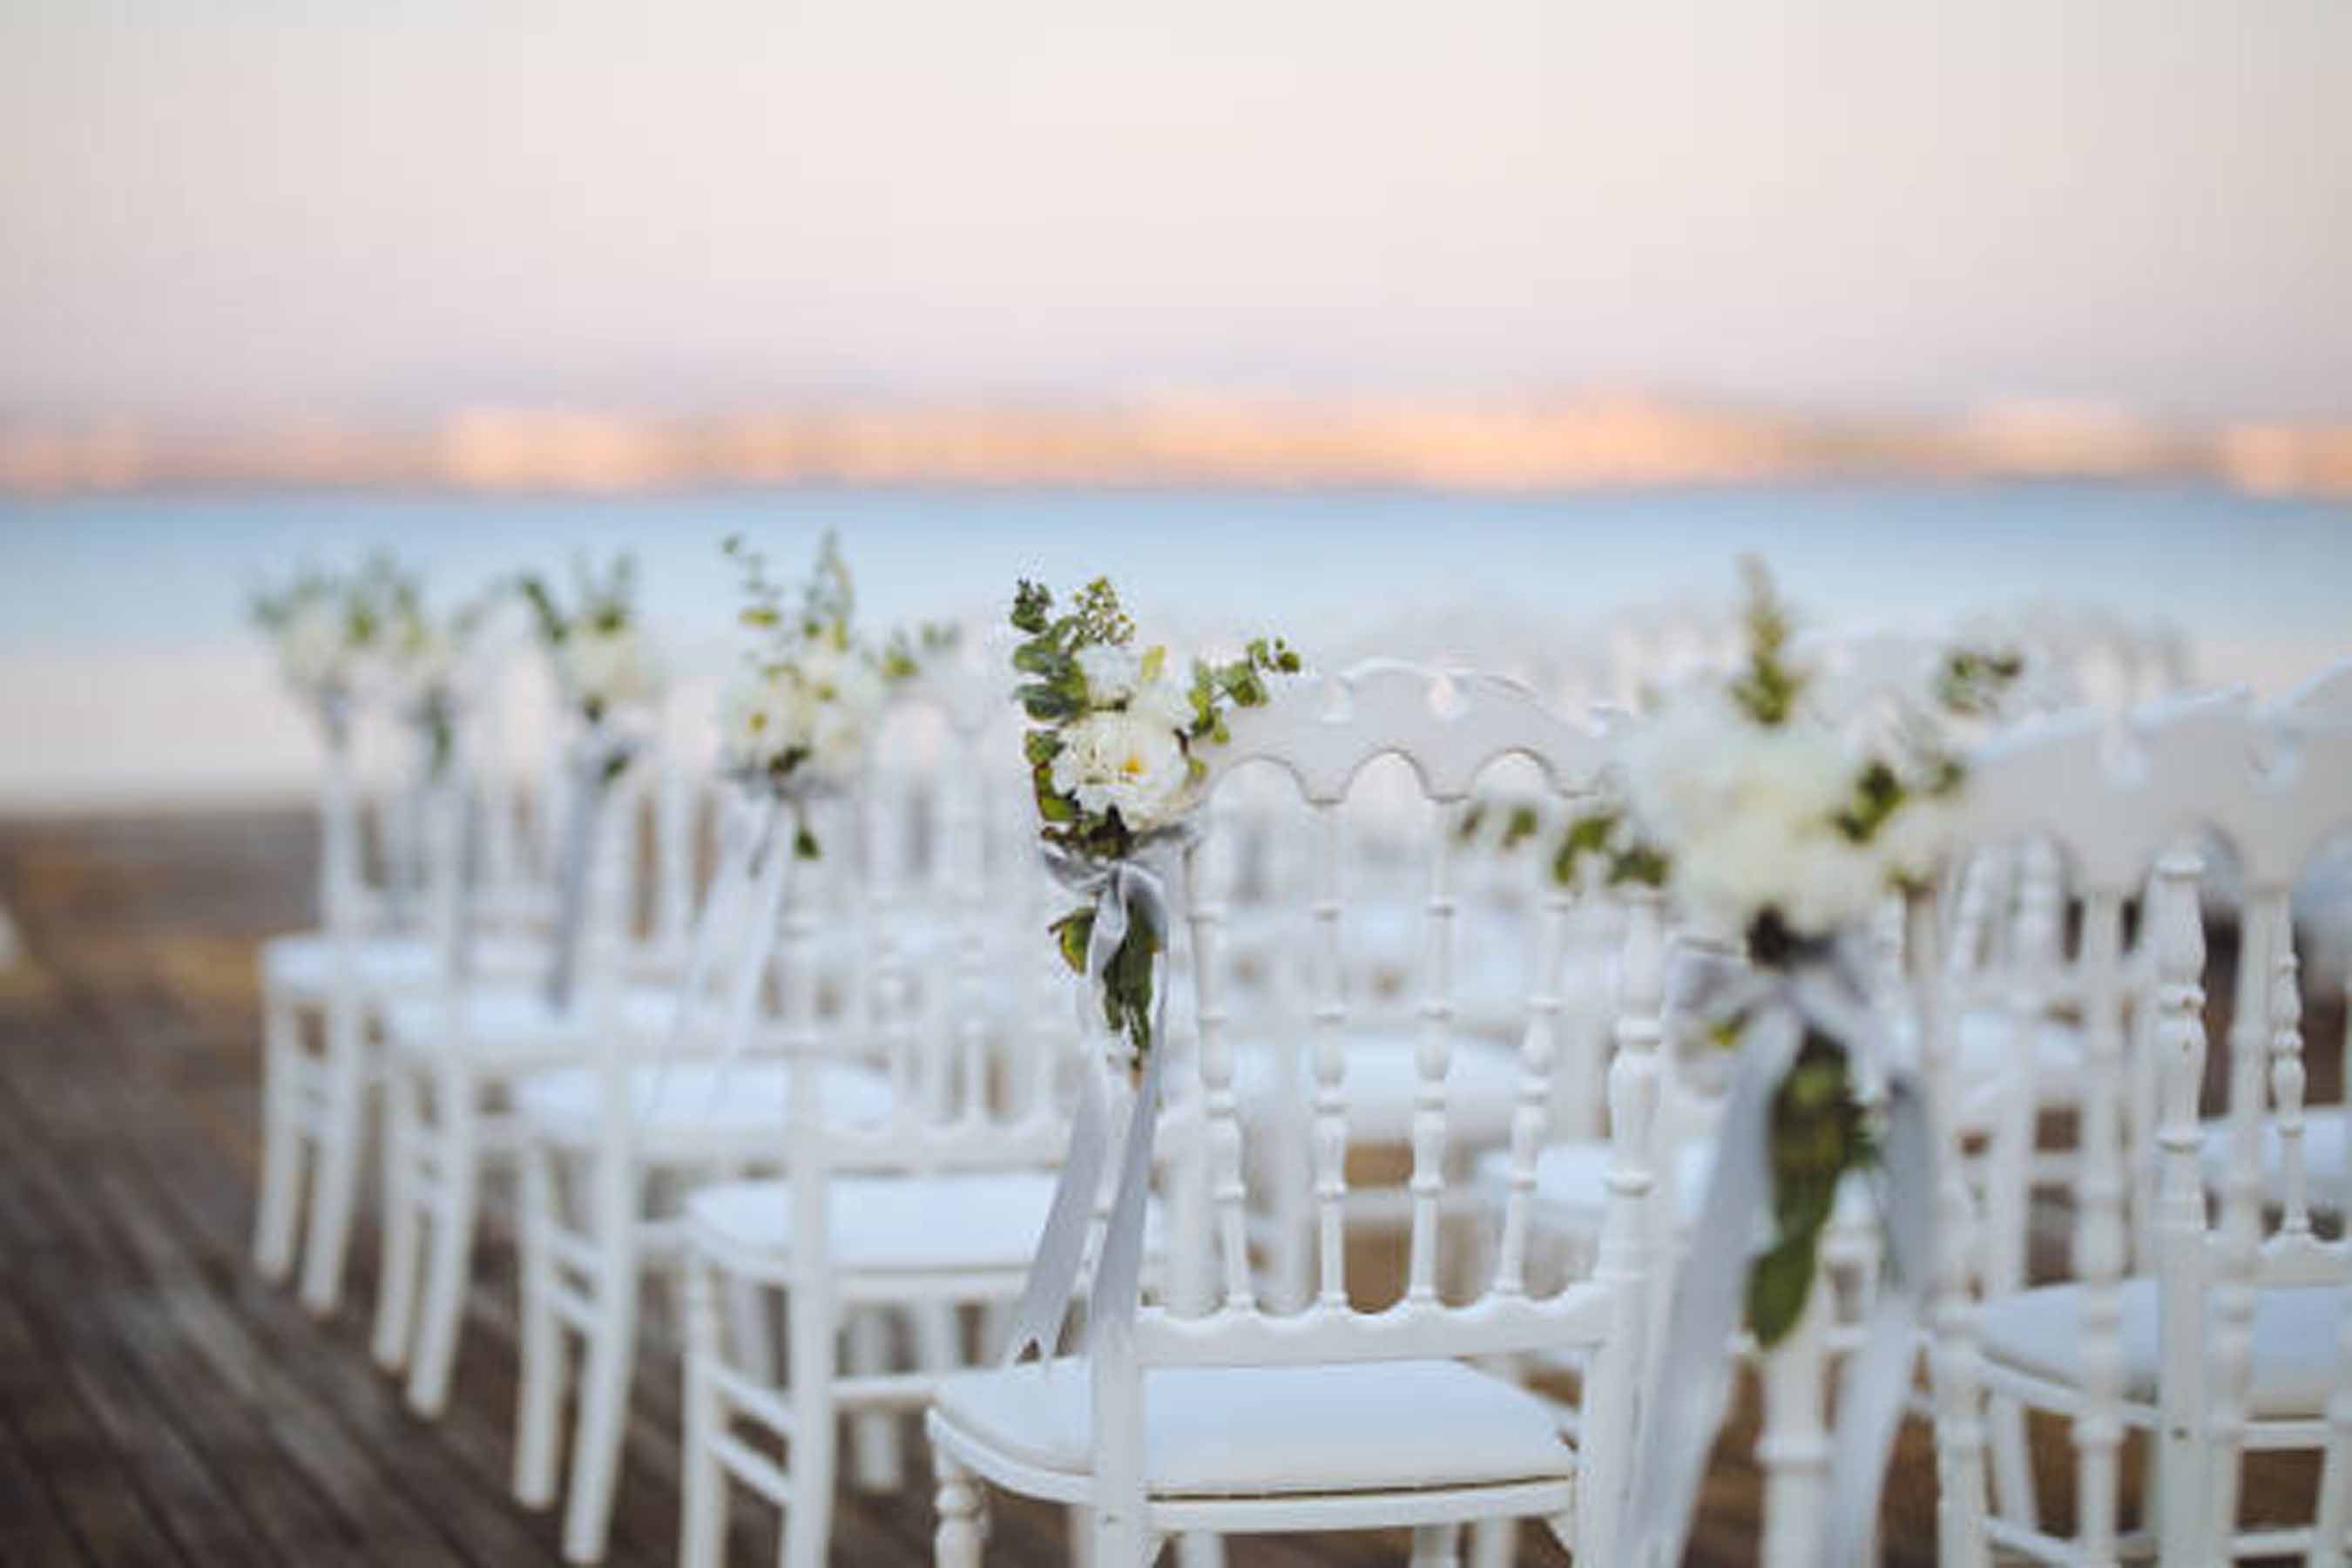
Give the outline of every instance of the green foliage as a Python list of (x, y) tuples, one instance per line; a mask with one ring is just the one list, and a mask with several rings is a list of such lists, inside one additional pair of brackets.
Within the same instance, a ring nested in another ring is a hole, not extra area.
[(747, 605), (738, 615), (742, 625), (762, 632), (777, 632), (791, 623), (800, 642), (823, 642), (844, 651), (849, 647), (856, 605), (855, 584), (835, 531), (823, 533), (809, 575), (797, 586), (798, 607), (788, 614), (785, 604), (791, 589), (769, 575), (766, 553), (750, 546), (739, 532), (724, 539), (721, 551), (740, 565)]
[(1786, 1336), (1801, 1316), (1817, 1269), (1820, 1239), (1833, 1210), (1837, 1190), (1846, 1173), (1864, 1167), (1876, 1156), (1862, 1109), (1854, 1099), (1844, 1046), (1817, 1032), (1809, 1032), (1774, 1097), (1770, 1111), (1769, 1153), (1774, 1234), (1771, 1243), (1752, 1263), (1747, 1287), (1747, 1317), (1760, 1348), (1769, 1349)]
[[(1623, 806), (1606, 802), (1588, 807), (1571, 817), (1554, 853), (1550, 872), (1559, 886), (1575, 887), (1581, 868), (1590, 861), (1601, 865), (1603, 882), (1612, 888), (1629, 885), (1663, 888), (1670, 864), (1663, 850), (1641, 837)], [(1503, 847), (1513, 848), (1518, 840), (1506, 835)]]
[(880, 668), (885, 679), (895, 683), (913, 679), (929, 662), (953, 653), (961, 644), (961, 629), (949, 623), (925, 622), (911, 633), (903, 627), (893, 630), (881, 656)]
[[(1101, 1005), (1107, 1027), (1128, 1037), (1139, 1057), (1150, 1050), (1155, 960), (1164, 946), (1164, 934), (1156, 928), (1140, 907), (1131, 907), (1129, 928), (1111, 956), (1102, 978)], [(1067, 913), (1049, 926), (1063, 961), (1074, 973), (1085, 975), (1096, 920), (1096, 910), (1090, 906)]]
[(1857, 844), (1868, 843), (1908, 798), (1908, 792), (1891, 764), (1883, 759), (1871, 758), (1855, 779), (1851, 801), (1834, 818), (1835, 826), (1851, 841)]
[(584, 554), (574, 559), (572, 608), (567, 611), (543, 578), (535, 574), (523, 574), (514, 580), (514, 589), (531, 611), (534, 625), (542, 642), (551, 649), (568, 639), (574, 630), (583, 627), (602, 633), (616, 632), (629, 625), (634, 616), (636, 574), (634, 557), (625, 552), (616, 554), (604, 574), (598, 574)]
[(1792, 621), (1772, 582), (1768, 570), (1758, 557), (1742, 557), (1739, 568), (1747, 589), (1746, 622), (1749, 656), (1744, 671), (1730, 683), (1730, 696), (1758, 724), (1769, 728), (1784, 724), (1792, 716), (1805, 681), (1801, 672), (1786, 660), (1786, 650), (1792, 628)]
[(543, 643), (551, 647), (561, 644), (569, 634), (571, 625), (557, 606), (543, 581), (534, 574), (526, 574), (518, 580), (518, 591), (532, 613), (536, 628)]
[(1283, 638), (1251, 638), (1241, 658), (1217, 666), (1196, 660), (1190, 692), (1194, 716), (1186, 738), (1223, 742), (1230, 739), (1222, 711), (1226, 704), (1248, 709), (1264, 705), (1270, 697), (1265, 677), (1276, 674), (1297, 674), (1304, 668), (1301, 658)]
[(1937, 679), (1936, 697), (1947, 711), (1962, 716), (1988, 716), (1993, 714), (2024, 669), (2024, 657), (2015, 650), (1964, 647), (1954, 649), (1947, 656)]
[(1152, 1048), (1151, 1027), (1155, 961), (1164, 946), (1164, 937), (1139, 906), (1131, 907), (1129, 927), (1110, 959), (1103, 977), (1101, 1000), (1107, 1026), (1127, 1036), (1139, 1060)]
[(1075, 973), (1085, 974), (1095, 917), (1095, 910), (1090, 906), (1072, 911), (1053, 923), (1050, 929), (1055, 938), (1059, 952), (1068, 968)]
[(342, 620), (342, 642), (352, 650), (374, 647), (402, 611), (413, 614), (419, 591), (414, 578), (403, 573), (389, 555), (380, 552), (370, 555), (356, 572), (331, 572), (306, 566), (281, 588), (257, 590), (248, 600), (248, 614), (255, 626), (274, 635), (283, 633), (305, 612), (320, 604), (332, 606)]

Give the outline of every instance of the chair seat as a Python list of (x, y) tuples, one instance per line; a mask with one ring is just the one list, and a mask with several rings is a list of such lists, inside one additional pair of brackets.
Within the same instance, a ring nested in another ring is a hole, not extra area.
[[(403, 934), (379, 934), (357, 938), (352, 944), (357, 980), (367, 989), (383, 991), (420, 990), (436, 984), (441, 973), (437, 944), (426, 937)], [(260, 961), (266, 986), (303, 996), (323, 996), (333, 984), (337, 970), (336, 942), (324, 931), (304, 931), (270, 938), (261, 944)], [(543, 945), (516, 937), (487, 939), (476, 947), (476, 960), (485, 973), (514, 973), (545, 961)]]
[[(1345, 1045), (1345, 1091), (1350, 1141), (1368, 1142), (1402, 1142), (1410, 1138), (1414, 1102), (1421, 1082), (1416, 1058), (1418, 1038), (1411, 1032), (1356, 1028)], [(1445, 1079), (1449, 1138), (1456, 1147), (1496, 1143), (1507, 1137), (1522, 1066), (1517, 1050), (1475, 1037), (1454, 1041)], [(1245, 1115), (1265, 1119), (1280, 1108), (1286, 1092), (1272, 1049), (1247, 1044), (1236, 1052), (1236, 1088)], [(1304, 1108), (1314, 1090), (1311, 1040), (1303, 1047), (1297, 1104)]]
[[(869, 1272), (1000, 1271), (1017, 1276), (1027, 1269), (1043, 1232), (1057, 1178), (1048, 1171), (988, 1171), (924, 1174), (837, 1175), (826, 1188), (831, 1260), (837, 1268)], [(793, 1235), (790, 1184), (778, 1179), (740, 1181), (706, 1186), (690, 1194), (686, 1205), (688, 1231), (722, 1254), (789, 1255)], [(1148, 1215), (1147, 1250), (1157, 1249), (1157, 1210)]]
[[(790, 1098), (788, 1067), (772, 1059), (721, 1063), (704, 1058), (633, 1067), (626, 1075), (635, 1128), (653, 1153), (668, 1153), (674, 1142), (688, 1153), (712, 1154), (711, 1142), (749, 1139), (763, 1146), (781, 1148)], [(583, 1145), (596, 1141), (602, 1108), (604, 1076), (593, 1067), (562, 1067), (533, 1072), (514, 1085), (511, 1095), (518, 1119), (530, 1133), (561, 1143)], [(824, 1118), (835, 1126), (876, 1125), (888, 1118), (892, 1100), (888, 1080), (876, 1071), (850, 1063), (826, 1063), (821, 1068)]]
[[(2326, 1105), (2306, 1111), (2303, 1140), (2306, 1200), (2313, 1209), (2333, 1213), (2342, 1209), (2346, 1190), (2347, 1118), (2343, 1106)], [(2261, 1177), (2265, 1200), (2275, 1204), (2283, 1199), (2284, 1165), (2282, 1139), (2275, 1122), (2266, 1120), (2262, 1127)], [(2227, 1175), (2229, 1162), (2229, 1135), (2226, 1124), (2218, 1121), (2206, 1123), (2200, 1156), (2206, 1183), (2218, 1190)]]
[[(2347, 1294), (2333, 1286), (2263, 1288), (2257, 1292), (2249, 1408), (2253, 1416), (2271, 1419), (2315, 1418), (2323, 1414), (2334, 1373), (2337, 1326)], [(1987, 1360), (2062, 1384), (2079, 1384), (2082, 1342), (2080, 1287), (2071, 1284), (2034, 1289), (1990, 1300), (1979, 1311), (1979, 1334)], [(2121, 1334), (2126, 1398), (2151, 1404), (2158, 1395), (2160, 1366), (2158, 1289), (2155, 1280), (2138, 1278), (2124, 1283)]]
[[(1519, 1386), (1455, 1362), (1443, 1360), (1301, 1365), (1155, 1368), (1145, 1373), (1145, 1474), (1150, 1492), (1165, 1497), (1248, 1497), (1364, 1492), (1563, 1479), (1575, 1468), (1574, 1454), (1545, 1405)], [(1087, 1474), (1093, 1452), (1088, 1363), (1067, 1357), (1055, 1362), (960, 1373), (941, 1380), (934, 1398), (936, 1415), (967, 1436), (1029, 1467), (1076, 1476)]]
[[(448, 1030), (446, 1000), (438, 994), (401, 996), (393, 1001), (384, 1013), (385, 1033), (398, 1049), (431, 1055), (462, 1047), (473, 1056), (487, 1062), (533, 1061), (571, 1058), (596, 1041), (604, 1017), (584, 991), (568, 1010), (551, 1005), (539, 979), (494, 981), (469, 985), (461, 996), (458, 1031)], [(629, 984), (618, 990), (612, 1020), (623, 1033), (635, 1037), (659, 1038), (672, 1027), (679, 993), (673, 986)]]
[[(1613, 1154), (1608, 1142), (1596, 1140), (1553, 1144), (1538, 1152), (1536, 1173), (1537, 1205), (1548, 1219), (1582, 1228), (1597, 1227), (1606, 1199), (1605, 1178)], [(1686, 1142), (1675, 1151), (1674, 1193), (1680, 1221), (1688, 1226), (1697, 1215), (1713, 1166), (1714, 1144), (1711, 1140)], [(1507, 1183), (1510, 1163), (1507, 1150), (1495, 1150), (1481, 1157), (1475, 1171), (1479, 1181), (1498, 1191)]]

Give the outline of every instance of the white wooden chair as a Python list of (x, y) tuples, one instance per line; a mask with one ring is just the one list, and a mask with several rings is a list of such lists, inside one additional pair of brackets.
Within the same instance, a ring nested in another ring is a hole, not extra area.
[[(896, 695), (877, 747), (908, 766), (873, 766), (851, 800), (819, 804), (820, 861), (795, 859), (790, 809), (747, 802), (748, 812), (770, 814), (769, 850), (730, 908), (706, 908), (722, 935), (781, 929), (782, 941), (768, 948), (735, 942), (711, 1027), (688, 1027), (653, 1053), (617, 1036), (591, 1061), (534, 1073), (515, 1087), (522, 1174), (523, 1327), (515, 1489), (530, 1506), (554, 1500), (567, 1333), (579, 1336), (583, 1366), (565, 1507), (565, 1553), (576, 1562), (601, 1556), (616, 1488), (628, 1385), (635, 1357), (644, 1280), (681, 1268), (688, 1227), (685, 1202), (701, 1185), (778, 1171), (791, 1148), (789, 1106), (806, 1100), (854, 1128), (887, 1125), (894, 1107), (944, 1089), (948, 1079), (916, 1068), (910, 1044), (961, 1035), (1013, 1007), (985, 941), (999, 920), (1043, 927), (1045, 914), (1024, 904), (1020, 887), (961, 858), (984, 829), (973, 751), (992, 715), (938, 680)], [(723, 1293), (740, 1373), (759, 1380), (775, 1376), (757, 1279), (730, 1276)], [(848, 1311), (855, 1372), (884, 1373), (888, 1326), (879, 1311)], [(895, 1484), (897, 1435), (884, 1423), (861, 1427), (856, 1472), (877, 1486)], [(902, 862), (914, 847), (954, 877), (908, 884), (874, 876)], [(759, 999), (772, 978), (785, 1008), (771, 1016)], [(920, 756), (898, 757), (911, 731)], [(737, 840), (747, 862), (760, 834)], [(973, 929), (974, 910), (985, 910), (989, 931)], [(937, 1334), (938, 1313), (918, 1326)]]
[[(1994, 1547), (2048, 1562), (2105, 1563), (2152, 1551), (2162, 1563), (2207, 1564), (2263, 1552), (2341, 1563), (2352, 1465), (2352, 1331), (2343, 1324), (2352, 1252), (2313, 1233), (2302, 1172), (2303, 1051), (2287, 900), (2295, 874), (2326, 838), (2352, 826), (2352, 729), (2310, 730), (2284, 742), (2240, 700), (2176, 703), (2134, 722), (2119, 742), (2104, 721), (2085, 714), (2039, 725), (1981, 757), (1961, 811), (1968, 838), (1981, 845), (2046, 837), (2067, 858), (2082, 900), (2081, 960), (2086, 1058), (2072, 1279), (1971, 1302), (1966, 1289), (1970, 1228), (1965, 1193), (1948, 1190), (1941, 1245), (1947, 1251), (1933, 1342), (1944, 1561), (1985, 1563)], [(2231, 847), (2245, 885), (2226, 1112), (2232, 1157), (2217, 1224), (2210, 1225), (2199, 1164), (2198, 1097), (2206, 1058), (2198, 858), (2181, 851), (2184, 834), (2202, 827)], [(2158, 1068), (2157, 1184), (2150, 1271), (2128, 1273), (2125, 908), (2154, 872), (2143, 913), (2156, 983), (2147, 1042)], [(1990, 1395), (2066, 1418), (2077, 1458), (2074, 1535), (2063, 1538), (2042, 1525), (2028, 1474), (1986, 1476), (1984, 1409)], [(2316, 1527), (2252, 1531), (2241, 1526), (2238, 1504), (2245, 1453), (2296, 1447), (2326, 1451)], [(2137, 1429), (2150, 1444), (2140, 1530), (2122, 1529), (2123, 1437)], [(2258, 1153), (2267, 1121), (2284, 1139), (2284, 1202), (2276, 1223), (2264, 1231)], [(1927, 1052), (1942, 1095), (1948, 1039)]]
[[(1563, 937), (1559, 910), (1534, 904), (1510, 1183), (1487, 1277), (1444, 1294), (1448, 1237), (1447, 1071), (1452, 1055), (1453, 814), (1486, 765), (1506, 755), (1529, 757), (1558, 789), (1588, 783), (1598, 762), (1598, 742), (1509, 681), (1377, 664), (1279, 693), (1269, 706), (1238, 714), (1211, 764), (1210, 790), (1253, 763), (1280, 769), (1302, 798), (1315, 876), (1308, 892), (1319, 957), (1314, 982), (1311, 1170), (1251, 1158), (1252, 1126), (1236, 1107), (1234, 1055), (1222, 990), (1226, 911), (1213, 885), (1200, 887), (1188, 910), (1197, 1052), (1171, 1058), (1177, 1116), (1202, 1116), (1213, 1245), (1207, 1300), (1142, 1309), (1129, 1335), (1097, 1336), (1088, 1355), (946, 1378), (928, 1416), (939, 1477), (938, 1561), (946, 1568), (977, 1564), (985, 1533), (982, 1484), (1092, 1510), (1096, 1562), (1125, 1568), (1150, 1562), (1167, 1535), (1411, 1527), (1417, 1564), (1454, 1562), (1461, 1526), (1540, 1517), (1587, 1562), (1612, 1563), (1641, 1363), (1645, 1260), (1638, 1210), (1650, 1181), (1642, 1160), (1656, 1064), (1646, 1052), (1622, 1053), (1612, 1078), (1620, 1152), (1613, 1214), (1593, 1277), (1540, 1295), (1527, 1285), (1534, 1169), (1549, 1107), (1558, 998), (1549, 981)], [(1403, 1297), (1373, 1308), (1350, 1291), (1347, 1164), (1351, 1122), (1346, 937), (1350, 912), (1339, 815), (1360, 772), (1390, 756), (1404, 759), (1423, 799), (1424, 935)], [(1251, 1235), (1252, 1177), (1310, 1183), (1315, 1289), (1296, 1311), (1267, 1306)], [(1591, 1352), (1580, 1444), (1570, 1447), (1545, 1403), (1470, 1362), (1574, 1344)]]
[[(291, 1270), (301, 1229), (301, 1300), (320, 1316), (338, 1305), (368, 1133), (368, 1113), (380, 1070), (375, 1035), (383, 1006), (396, 997), (429, 993), (441, 980), (444, 946), (430, 929), (420, 900), (399, 900), (368, 869), (370, 837), (384, 849), (387, 871), (407, 860), (388, 824), (407, 817), (402, 786), (365, 778), (356, 742), (389, 739), (398, 753), (415, 747), (406, 725), (377, 727), (378, 715), (362, 708), (352, 714), (352, 741), (326, 747), (320, 796), (319, 927), (265, 941), (259, 955), (263, 1029), (262, 1155), (255, 1247), (257, 1265), (267, 1279), (283, 1279)], [(498, 928), (486, 928), (481, 939), (481, 961), (488, 966), (519, 962), (528, 945)], [(413, 778), (415, 763), (404, 755), (393, 763), (392, 777)], [(307, 1227), (304, 1223), (306, 1169), (309, 1175)]]
[[(856, 931), (880, 956), (871, 1026), (887, 1065), (890, 1095), (882, 1108), (847, 1104), (814, 1074), (826, 1026), (805, 987), (784, 992), (792, 1092), (765, 1132), (782, 1175), (708, 1185), (687, 1196), (683, 1225), (688, 1298), (681, 1563), (712, 1568), (722, 1557), (727, 1485), (739, 1483), (782, 1509), (784, 1563), (812, 1568), (826, 1560), (842, 1419), (854, 1421), (861, 1461), (877, 1453), (879, 1435), (926, 1401), (938, 1376), (971, 1363), (961, 1310), (978, 1307), (986, 1354), (1003, 1308), (1019, 1295), (1055, 1188), (1054, 1167), (1069, 1133), (1061, 1090), (1076, 1031), (1053, 1021), (1069, 1016), (1065, 987), (1043, 1017), (1028, 984), (1046, 952), (1044, 878), (1025, 833), (1016, 847), (992, 837), (984, 745), (1018, 756), (1000, 713), (961, 711), (954, 745), (932, 771), (920, 865), (910, 878), (903, 815), (885, 811), (898, 845), (875, 838)], [(803, 971), (818, 913), (803, 901), (786, 909), (782, 961), (786, 976)], [(911, 973), (901, 931), (936, 925), (928, 978)], [(887, 1365), (877, 1351), (894, 1321), (909, 1330), (914, 1364)], [(853, 1465), (854, 1480), (895, 1486), (896, 1461)], [(782, 1377), (771, 1346), (780, 1337), (786, 1347)]]
[[(2335, 988), (2346, 1007), (2347, 1029), (2342, 1047), (2344, 1096), (2352, 1100), (2352, 844), (2337, 844), (2311, 868), (2294, 892), (2293, 913), (2303, 936), (2301, 973), (2306, 993), (2323, 984)], [(2305, 1164), (2309, 1175), (2308, 1201), (2318, 1210), (2340, 1218), (2352, 1215), (2352, 1112), (2341, 1102), (2307, 1109), (2301, 1136)], [(2352, 723), (2352, 659), (2333, 666), (2290, 692), (2268, 710), (2273, 722), (2290, 730)], [(2266, 1200), (2274, 1205), (2283, 1200), (2284, 1178), (2284, 1142), (2277, 1128), (2264, 1129), (2262, 1165)], [(2210, 1125), (2204, 1153), (2208, 1184), (2219, 1189), (2226, 1181), (2231, 1146), (2225, 1123)]]
[[(611, 784), (597, 815), (574, 986), (560, 1005), (545, 986), (552, 948), (539, 943), (527, 967), (498, 966), (454, 960), (440, 966), (432, 987), (394, 997), (383, 1008), (385, 1090), (383, 1255), (373, 1347), (380, 1366), (407, 1372), (407, 1401), (419, 1414), (436, 1415), (446, 1404), (488, 1177), (505, 1167), (514, 1143), (510, 1087), (533, 1070), (590, 1059), (604, 1040), (659, 1038), (669, 1029), (677, 1004), (670, 946), (641, 942), (639, 914), (646, 901), (639, 833), (649, 792), (697, 787), (642, 756)], [(445, 810), (436, 829), (446, 842), (436, 861), (448, 868), (438, 899), (455, 911), (466, 901), (456, 847), (465, 831), (460, 813)], [(689, 852), (687, 842), (657, 835), (656, 862)], [(656, 810), (655, 822), (676, 824), (677, 814)], [(454, 913), (446, 923), (462, 932), (466, 921)]]

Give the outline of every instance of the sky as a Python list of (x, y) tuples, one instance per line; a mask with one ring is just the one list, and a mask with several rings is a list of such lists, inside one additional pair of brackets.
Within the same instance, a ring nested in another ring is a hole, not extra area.
[(473, 404), (572, 404), (681, 412), (871, 398), (1487, 395), (1606, 386), (1844, 410), (1946, 409), (2005, 397), (2102, 400), (2170, 417), (2352, 418), (2352, 6), (2342, 0), (1824, 0), (1798, 4), (1515, 0), (0, 0), (0, 418), (404, 416)]

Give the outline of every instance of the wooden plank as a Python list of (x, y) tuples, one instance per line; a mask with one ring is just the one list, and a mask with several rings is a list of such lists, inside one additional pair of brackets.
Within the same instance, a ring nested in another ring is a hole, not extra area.
[(0, 1563), (80, 1564), (89, 1561), (81, 1552), (67, 1517), (47, 1478), (39, 1471), (16, 1430), (10, 1391), (22, 1385), (26, 1373), (21, 1363), (42, 1354), (31, 1324), (10, 1300), (0, 1300)]
[(35, 1353), (11, 1356), (0, 1367), (0, 1405), (27, 1464), (42, 1477), (58, 1510), (90, 1561), (112, 1568), (173, 1568), (188, 1561), (174, 1545), (147, 1499), (142, 1479), (125, 1465), (74, 1388), (69, 1367), (54, 1356), (34, 1335)]
[[(147, 1140), (128, 1142), (69, 1190), (51, 1178), (63, 1163), (47, 1159), (33, 1177), (51, 1205), (73, 1215), (77, 1229), (120, 1253), (115, 1270), (152, 1270), (178, 1288), (149, 1294), (147, 1317), (199, 1374), (193, 1384), (205, 1392), (179, 1419), (205, 1428), (228, 1424), (227, 1409), (242, 1409), (260, 1425), (245, 1438), (266, 1458), (305, 1479), (341, 1521), (331, 1533), (347, 1557), (400, 1563), (464, 1563), (469, 1527), (483, 1527), (491, 1561), (533, 1562), (546, 1559), (524, 1535), (504, 1540), (459, 1509), (465, 1491), (421, 1498), (409, 1489), (386, 1485), (385, 1455), (354, 1439), (346, 1403), (356, 1394), (386, 1398), (375, 1380), (336, 1357), (336, 1389), (323, 1394), (303, 1384), (301, 1370), (317, 1363), (322, 1349), (313, 1327), (276, 1291), (234, 1303), (206, 1282), (206, 1268), (183, 1250), (188, 1233), (172, 1225), (166, 1187), (128, 1174), (142, 1163)], [(322, 1528), (283, 1496), (278, 1523), (298, 1540), (319, 1541)], [(241, 1264), (215, 1258), (213, 1273), (231, 1282), (242, 1279)], [(103, 1098), (102, 1079), (85, 1078), (79, 1092)], [(357, 1389), (342, 1374), (357, 1370)]]

